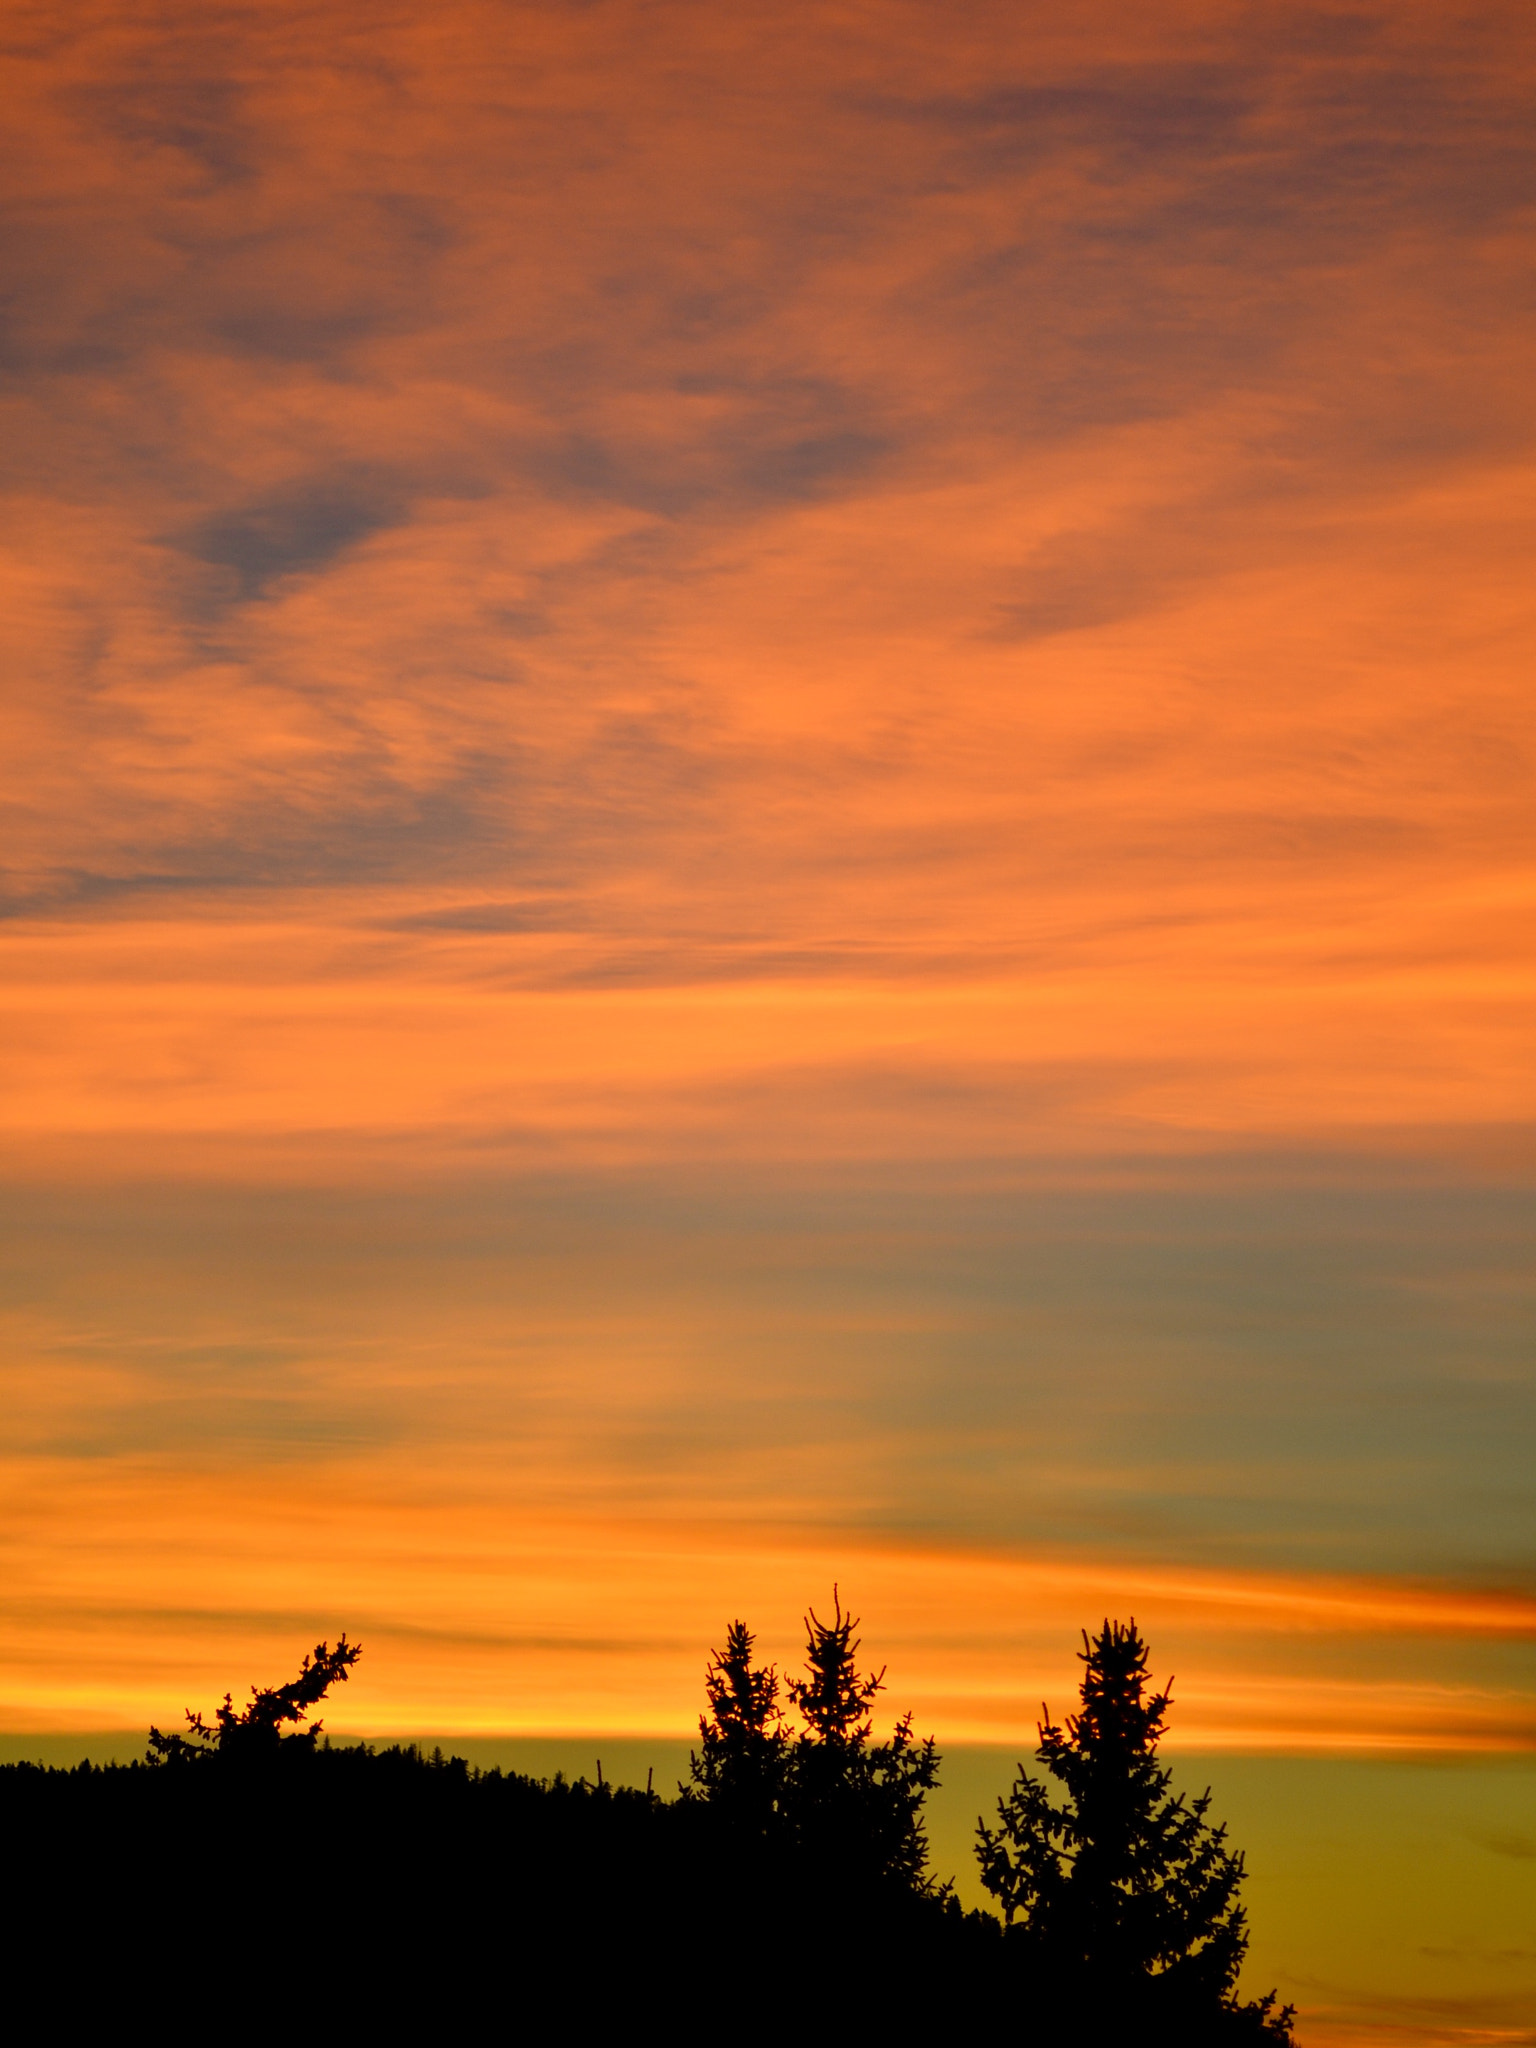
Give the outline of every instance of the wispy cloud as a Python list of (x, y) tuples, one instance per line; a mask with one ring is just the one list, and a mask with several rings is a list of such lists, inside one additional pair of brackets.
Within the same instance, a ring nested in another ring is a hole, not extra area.
[[(1456, 582), (1524, 557), (1501, 479), (1531, 440), (1521, 322), (1506, 282), (1533, 176), (1514, 24), (1318, 14), (1269, 31), (1217, 11), (1136, 31), (985, 12), (958, 45), (925, 8), (795, 30), (751, 14), (704, 31), (696, 9), (507, 16), (465, 5), (425, 40), (402, 14), (357, 35), (278, 9), (219, 17), (80, 15), (61, 34), (12, 36), (13, 136), (10, 430), (24, 758), (12, 845), (24, 901), (40, 875), (191, 872), (221, 887), (452, 871), (470, 888), (556, 880), (632, 924), (613, 888), (632, 875), (655, 927), (693, 917), (702, 872), (727, 917), (803, 926), (801, 877), (860, 895), (841, 917), (892, 923), (925, 891), (955, 905), (1026, 844), (1038, 865), (1134, 896), (1156, 887), (1209, 886), (1204, 836), (1227, 818), (1270, 816), (1292, 872), (1311, 825), (1424, 834), (1451, 860), (1468, 807), (1510, 848), (1487, 771), (1513, 739), (1508, 628), (1469, 646)], [(1223, 866), (1263, 891), (1276, 862), (1231, 830)], [(1349, 868), (1376, 887), (1402, 867), (1382, 852)], [(1419, 582), (1428, 555), (1440, 563), (1432, 617)]]

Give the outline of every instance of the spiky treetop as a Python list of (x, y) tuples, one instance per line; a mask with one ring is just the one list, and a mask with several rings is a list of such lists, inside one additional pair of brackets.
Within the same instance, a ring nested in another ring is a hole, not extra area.
[(857, 1617), (842, 1612), (838, 1590), (834, 1585), (834, 1619), (824, 1624), (812, 1609), (806, 1616), (808, 1679), (789, 1681), (788, 1690), (814, 1741), (860, 1749), (870, 1740), (872, 1703), (884, 1686), (884, 1670), (864, 1678), (857, 1669)]

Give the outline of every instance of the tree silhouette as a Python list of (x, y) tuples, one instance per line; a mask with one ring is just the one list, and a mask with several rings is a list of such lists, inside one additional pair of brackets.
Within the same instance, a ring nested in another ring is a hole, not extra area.
[(872, 1707), (884, 1684), (884, 1671), (866, 1676), (858, 1669), (857, 1617), (844, 1613), (834, 1586), (834, 1617), (825, 1623), (811, 1610), (805, 1618), (807, 1678), (789, 1681), (788, 1694), (806, 1726), (789, 1751), (785, 1802), (798, 1843), (828, 1875), (838, 1870), (855, 1883), (898, 1886), (924, 1895), (944, 1896), (949, 1890), (926, 1875), (927, 1844), (922, 1822), (923, 1797), (938, 1781), (939, 1756), (933, 1738), (915, 1739), (910, 1713), (900, 1718), (889, 1741), (874, 1740)]
[(1062, 1805), (1022, 1769), (1008, 1797), (999, 1801), (997, 1829), (978, 1823), (981, 1876), (1012, 1927), (1017, 1919), (1034, 1967), (1093, 1998), (1101, 2011), (1145, 2005), (1149, 1989), (1159, 2014), (1225, 2015), (1243, 2024), (1230, 2037), (1290, 2041), (1291, 2008), (1276, 2013), (1273, 1998), (1240, 2007), (1234, 1990), (1247, 1947), (1246, 1915), (1238, 1901), (1244, 1858), (1225, 1847), (1225, 1827), (1209, 1824), (1210, 1791), (1192, 1800), (1170, 1793), (1171, 1775), (1156, 1759), (1172, 1691), (1150, 1691), (1147, 1647), (1135, 1628), (1106, 1621), (1100, 1635), (1084, 1638), (1081, 1708), (1062, 1728), (1045, 1717), (1036, 1756), (1067, 1795)]
[(275, 1760), (281, 1754), (312, 1754), (323, 1726), (319, 1721), (284, 1736), (285, 1725), (302, 1723), (335, 1683), (343, 1683), (361, 1654), (361, 1646), (349, 1644), (344, 1633), (333, 1651), (324, 1640), (303, 1657), (298, 1675), (285, 1685), (268, 1689), (252, 1688), (251, 1702), (239, 1712), (233, 1709), (232, 1696), (227, 1692), (210, 1725), (198, 1711), (186, 1710), (188, 1732), (166, 1734), (151, 1726), (146, 1760), (152, 1764), (181, 1764), (215, 1757), (245, 1763)]
[(704, 1681), (709, 1712), (699, 1722), (701, 1749), (690, 1756), (691, 1791), (715, 1804), (726, 1819), (759, 1835), (771, 1826), (782, 1798), (788, 1739), (779, 1704), (779, 1677), (774, 1666), (753, 1666), (754, 1637), (743, 1621), (729, 1623), (724, 1651), (712, 1652)]
[[(186, 1733), (150, 1732), (149, 1764), (64, 1771), (0, 1764), (0, 1833), (28, 1906), (0, 1924), (0, 1959), (45, 1957), (52, 1981), (90, 1955), (115, 2001), (162, 2016), (180, 1996), (194, 2015), (259, 1985), (269, 2026), (332, 2007), (339, 1959), (397, 2032), (403, 1989), (415, 2032), (468, 2037), (500, 2022), (508, 1955), (528, 1981), (549, 1983), (579, 2032), (644, 2028), (692, 2039), (701, 2010), (748, 2039), (763, 2000), (813, 2016), (807, 2038), (843, 2040), (855, 2023), (891, 2039), (1009, 2039), (1109, 2048), (1280, 2048), (1291, 2041), (1291, 2010), (1236, 1998), (1247, 1933), (1237, 1895), (1243, 1864), (1208, 1818), (1209, 1797), (1175, 1798), (1156, 1754), (1170, 1703), (1148, 1680), (1148, 1653), (1133, 1624), (1086, 1638), (1080, 1711), (1040, 1729), (1041, 1784), (1023, 1772), (981, 1840), (982, 1875), (1009, 1920), (970, 1912), (929, 1875), (922, 1809), (940, 1760), (904, 1715), (884, 1740), (874, 1722), (885, 1673), (861, 1668), (858, 1623), (835, 1593), (831, 1620), (807, 1613), (805, 1674), (785, 1684), (738, 1619), (709, 1661), (693, 1780), (676, 1801), (604, 1782), (538, 1780), (407, 1746), (319, 1745), (314, 1711), (361, 1655), (347, 1639), (316, 1645), (289, 1682), (187, 1717)], [(218, 1865), (238, 1874), (191, 1941), (146, 1942), (124, 1899), (179, 1899), (193, 1873)], [(319, 1937), (298, 1939), (275, 1910), (304, 1898)], [(682, 1930), (690, 1960), (683, 1975), (653, 1968)]]

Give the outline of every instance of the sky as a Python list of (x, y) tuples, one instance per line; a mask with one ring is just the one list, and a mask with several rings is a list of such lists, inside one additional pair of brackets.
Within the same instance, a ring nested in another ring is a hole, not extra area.
[(788, 1659), (807, 1603), (845, 1588), (902, 1695), (950, 1743), (1028, 1743), (1042, 1696), (1069, 1698), (1079, 1629), (1133, 1611), (1178, 1679), (1173, 1739), (1200, 1753), (1494, 1757), (1536, 1752), (1532, 1192), (1536, 1181), (1536, 807), (1532, 806), (1534, 17), (1513, 4), (1092, 5), (554, 0), (340, 8), (8, 1), (0, 18), (0, 758), (0, 1725), (20, 1732), (133, 1726), (278, 1672), (317, 1634), (365, 1639), (349, 1717), (374, 1731), (685, 1737), (707, 1647), (739, 1611)]

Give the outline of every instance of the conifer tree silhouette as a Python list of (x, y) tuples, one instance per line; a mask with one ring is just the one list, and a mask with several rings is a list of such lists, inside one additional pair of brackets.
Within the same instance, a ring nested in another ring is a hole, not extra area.
[(724, 1650), (712, 1653), (704, 1676), (708, 1711), (699, 1722), (701, 1749), (690, 1756), (691, 1792), (712, 1802), (726, 1819), (757, 1834), (770, 1828), (782, 1797), (789, 1738), (779, 1704), (779, 1678), (775, 1666), (753, 1666), (754, 1637), (743, 1621), (729, 1623)]
[(1008, 1797), (998, 1802), (999, 1826), (978, 1825), (982, 1883), (999, 1900), (1010, 1927), (1018, 1920), (1035, 1965), (1064, 1984), (1090, 1986), (1102, 2006), (1135, 2001), (1138, 1988), (1156, 1987), (1159, 2013), (1243, 2019), (1231, 2038), (1290, 2041), (1291, 2008), (1275, 2011), (1273, 1997), (1239, 2007), (1234, 1989), (1247, 1946), (1246, 1917), (1237, 1897), (1244, 1873), (1243, 1857), (1226, 1849), (1225, 1827), (1209, 1824), (1210, 1791), (1190, 1800), (1170, 1792), (1171, 1775), (1156, 1759), (1172, 1691), (1150, 1691), (1148, 1648), (1135, 1627), (1106, 1621), (1101, 1634), (1084, 1640), (1081, 1710), (1061, 1727), (1044, 1718), (1036, 1757), (1067, 1794), (1062, 1805), (1022, 1769)]
[(237, 1712), (227, 1692), (210, 1725), (199, 1711), (186, 1710), (187, 1732), (166, 1734), (151, 1726), (146, 1760), (152, 1764), (181, 1764), (215, 1757), (244, 1764), (271, 1761), (280, 1755), (312, 1754), (324, 1724), (316, 1722), (285, 1737), (284, 1726), (303, 1722), (335, 1683), (344, 1683), (361, 1654), (361, 1645), (350, 1645), (343, 1633), (333, 1651), (324, 1640), (303, 1657), (297, 1676), (285, 1685), (266, 1689), (252, 1687), (251, 1703)]
[(789, 1681), (787, 1692), (806, 1726), (789, 1751), (786, 1804), (798, 1843), (828, 1872), (834, 1869), (876, 1886), (893, 1884), (927, 1896), (946, 1896), (950, 1887), (935, 1883), (926, 1873), (927, 1845), (921, 1814), (925, 1795), (938, 1781), (939, 1755), (932, 1737), (919, 1741), (913, 1736), (911, 1713), (900, 1718), (889, 1741), (874, 1740), (872, 1702), (884, 1688), (884, 1671), (865, 1676), (858, 1668), (857, 1618), (842, 1611), (838, 1589), (834, 1586), (834, 1617), (825, 1623), (811, 1609), (805, 1617), (807, 1678)]

